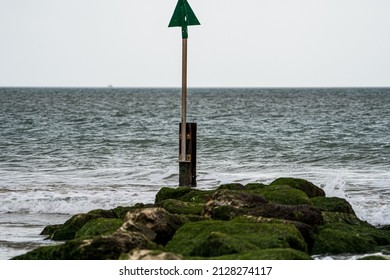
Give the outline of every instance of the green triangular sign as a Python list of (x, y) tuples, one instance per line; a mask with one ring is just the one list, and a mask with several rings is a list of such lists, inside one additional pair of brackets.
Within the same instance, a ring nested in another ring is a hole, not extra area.
[(185, 28), (190, 25), (200, 25), (200, 23), (197, 18), (190, 6), (187, 0), (179, 0), (177, 4), (174, 12), (168, 27), (183, 27)]

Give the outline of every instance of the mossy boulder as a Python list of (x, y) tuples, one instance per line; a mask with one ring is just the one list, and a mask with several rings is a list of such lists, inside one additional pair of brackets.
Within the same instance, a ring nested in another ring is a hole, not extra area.
[(157, 249), (158, 247), (144, 236), (142, 234), (131, 232), (122, 232), (118, 231), (111, 235), (106, 235), (96, 238), (92, 239), (91, 243), (87, 244), (87, 245), (80, 248), (80, 255), (85, 259), (103, 259), (118, 259), (121, 254), (125, 253), (137, 248), (140, 249)]
[(304, 179), (294, 178), (278, 178), (270, 184), (270, 186), (283, 185), (287, 185), (291, 187), (302, 191), (306, 193), (310, 199), (311, 198), (320, 196), (324, 197), (325, 195), (325, 191), (312, 183)]
[(159, 207), (152, 208), (140, 209), (128, 212), (125, 218), (125, 222), (119, 230), (126, 232), (140, 231), (146, 235), (149, 239), (158, 244), (165, 245), (169, 241), (175, 233), (178, 228), (183, 224), (183, 220), (177, 215), (172, 214), (168, 212), (164, 209)]
[(316, 226), (324, 224), (323, 218), (321, 213), (318, 209), (304, 205), (297, 205), (293, 206), (289, 205), (273, 204), (265, 204), (260, 206), (249, 208), (244, 209), (231, 206), (219, 206), (208, 208), (204, 212), (206, 216), (212, 219), (225, 220), (230, 220), (237, 217), (247, 215), (260, 217), (282, 219), (290, 221), (295, 221), (305, 223), (312, 226)]
[(63, 224), (59, 225), (50, 225), (44, 228), (44, 230), (40, 233), (43, 235), (48, 235), (48, 239), (51, 239), (57, 241), (62, 241), (74, 239), (76, 237), (76, 233), (86, 224), (90, 221), (96, 219), (100, 218), (111, 219), (124, 219), (126, 213), (130, 212), (134, 210), (141, 209), (154, 206), (152, 205), (147, 205), (140, 203), (130, 207), (119, 206), (113, 209), (108, 210), (102, 209), (98, 209), (92, 210), (85, 214), (83, 213), (74, 215)]
[(247, 209), (253, 208), (259, 205), (263, 204), (267, 204), (268, 202), (265, 198), (257, 194), (251, 192), (232, 190), (225, 189), (221, 189), (216, 191), (213, 195), (206, 203), (203, 208), (202, 215), (209, 218), (225, 220), (229, 220), (237, 216), (244, 215)]
[(220, 221), (210, 220), (185, 224), (178, 230), (171, 241), (167, 244), (166, 249), (170, 251), (190, 257), (212, 257), (224, 255), (239, 254), (259, 249), (278, 248), (293, 248), (301, 251), (306, 252), (307, 246), (303, 238), (297, 229), (292, 225), (286, 224), (242, 222), (238, 220), (226, 221)]
[(334, 197), (315, 197), (310, 200), (313, 202), (313, 205), (322, 211), (331, 212), (337, 212), (350, 214), (355, 215), (355, 213), (350, 203), (346, 200), (342, 198)]
[(366, 226), (371, 226), (368, 222), (360, 220), (355, 214), (344, 213), (340, 212), (331, 212), (323, 211), (322, 214), (324, 218), (324, 223), (327, 224), (342, 223), (351, 225)]
[(106, 210), (104, 209), (98, 209), (89, 211), (87, 214), (94, 216), (96, 218), (113, 218), (124, 219), (127, 213), (137, 209), (147, 208), (154, 207), (154, 205), (152, 204), (136, 203), (135, 205), (131, 206), (119, 206), (113, 209)]
[(297, 250), (289, 248), (272, 248), (274, 249), (256, 250), (247, 252), (239, 254), (225, 255), (217, 257), (211, 259), (218, 260), (313, 260), (307, 253)]
[(126, 254), (122, 254), (119, 259), (122, 260), (181, 260), (182, 256), (170, 252), (166, 252), (158, 250), (157, 250), (135, 249), (130, 252)]
[(249, 183), (245, 185), (244, 185), (240, 183), (235, 183), (223, 184), (218, 187), (217, 190), (223, 190), (221, 189), (232, 190), (255, 190), (263, 188), (269, 186), (264, 184), (255, 182), (253, 183)]
[(297, 229), (301, 234), (305, 241), (307, 245), (308, 252), (311, 253), (313, 247), (315, 235), (315, 228), (307, 224), (295, 221), (291, 221), (282, 219), (271, 218), (267, 218), (259, 216), (241, 216), (234, 219), (236, 221), (244, 222), (257, 223), (264, 223), (273, 224), (271, 223), (280, 224), (289, 224), (295, 226)]
[(156, 195), (155, 200), (155, 204), (159, 203), (167, 199), (174, 199), (189, 202), (199, 203), (203, 203), (205, 202), (210, 198), (214, 191), (205, 191), (186, 187), (182, 187), (174, 188), (162, 187)]
[(78, 239), (72, 240), (60, 245), (40, 247), (23, 255), (13, 258), (16, 260), (104, 260), (117, 259), (124, 253), (126, 253), (136, 248), (145, 249), (157, 249), (157, 246), (151, 242), (143, 235), (139, 233), (131, 233), (117, 232), (111, 235), (96, 237), (97, 238), (82, 240)]
[(133, 206), (128, 207), (124, 206), (119, 206), (113, 209), (112, 210), (115, 215), (115, 218), (121, 219), (123, 220), (128, 212), (130, 212), (136, 209), (138, 209), (154, 207), (154, 205), (152, 204), (137, 203)]
[(379, 246), (390, 244), (390, 234), (386, 231), (371, 226), (353, 225), (341, 223), (334, 223), (332, 224), (328, 224), (322, 227), (316, 235), (313, 250), (313, 254), (325, 254), (329, 253), (333, 254), (350, 253), (363, 253), (372, 252)]
[(270, 202), (274, 203), (294, 205), (303, 204), (313, 205), (310, 199), (306, 193), (296, 188), (291, 187), (287, 185), (272, 185), (268, 186), (260, 183), (250, 183), (244, 186), (244, 185), (237, 183), (230, 184), (226, 184), (219, 186), (217, 190), (245, 191), (251, 191), (265, 198)]
[(291, 221), (295, 221), (307, 224), (315, 227), (323, 224), (324, 222), (323, 217), (321, 211), (316, 208), (309, 205), (291, 205), (273, 204), (265, 204), (255, 208), (249, 209), (246, 212), (246, 214), (256, 216), (260, 216), (264, 217), (282, 219)]
[(263, 197), (253, 192), (225, 190), (217, 190), (205, 205), (202, 213), (205, 216), (213, 219), (228, 220), (232, 219), (238, 216), (249, 215), (283, 219), (302, 222), (311, 225), (323, 225), (323, 219), (321, 211), (309, 205), (286, 205), (270, 203)]
[(87, 211), (87, 215), (91, 216), (91, 218), (117, 218), (117, 216), (113, 209), (108, 210), (104, 209), (95, 209), (88, 212)]
[(41, 235), (46, 235), (50, 236), (62, 226), (62, 224), (57, 224), (55, 225), (49, 225), (44, 228), (40, 234)]
[(231, 183), (229, 184), (223, 184), (218, 187), (218, 190), (223, 190), (221, 189), (230, 190), (246, 190), (247, 188), (243, 184), (239, 183)]
[(311, 205), (313, 204), (309, 197), (308, 197), (306, 193), (298, 189), (296, 189), (286, 185), (275, 185), (273, 186), (268, 186), (260, 188), (254, 189), (254, 192), (264, 197), (271, 203), (275, 203), (289, 205), (297, 205), (304, 204)]
[(158, 203), (164, 201), (162, 200), (171, 199), (177, 199), (181, 198), (187, 194), (192, 191), (192, 189), (187, 187), (169, 188), (171, 187), (162, 187), (157, 193), (155, 199), (155, 203)]
[(223, 189), (215, 192), (205, 204), (205, 210), (210, 206), (231, 206), (237, 208), (251, 208), (255, 207), (259, 205), (269, 203), (266, 199), (258, 194), (251, 192), (232, 190), (227, 190)]
[(359, 253), (372, 252), (375, 248), (375, 244), (372, 239), (363, 237), (358, 234), (353, 233), (335, 228), (323, 228), (316, 236), (312, 254), (331, 254), (354, 253)]
[(249, 183), (245, 185), (245, 189), (248, 190), (255, 190), (264, 188), (268, 186), (269, 185), (267, 185), (260, 183)]
[(69, 240), (75, 238), (77, 231), (81, 229), (85, 224), (96, 217), (95, 215), (87, 214), (76, 214), (69, 219), (62, 225), (61, 225), (48, 237), (54, 240), (58, 241)]
[(123, 219), (119, 219), (111, 218), (112, 219), (104, 218), (98, 218), (88, 221), (82, 228), (78, 230), (75, 236), (75, 238), (84, 238), (82, 239), (90, 238), (94, 236), (105, 235), (114, 233), (115, 231), (121, 227), (123, 223)]
[(167, 199), (157, 204), (157, 205), (163, 208), (169, 212), (174, 214), (195, 215), (201, 215), (204, 203), (203, 205), (202, 203), (190, 202), (182, 201), (174, 199)]

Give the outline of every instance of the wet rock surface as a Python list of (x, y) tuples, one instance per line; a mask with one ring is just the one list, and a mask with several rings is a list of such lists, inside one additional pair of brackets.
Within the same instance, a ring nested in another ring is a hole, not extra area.
[(138, 204), (131, 206), (122, 206), (109, 210), (99, 209), (75, 215), (61, 225), (48, 225), (41, 233), (54, 240), (64, 241), (63, 244), (38, 248), (13, 259), (90, 259), (94, 260), (113, 259), (143, 260), (214, 259), (273, 259), (277, 260), (290, 259), (311, 259), (311, 255), (324, 254), (371, 253), (380, 248), (390, 248), (390, 231), (388, 226), (375, 227), (357, 217), (351, 205), (346, 200), (333, 197), (326, 197), (324, 191), (310, 182), (303, 179), (291, 178), (279, 178), (268, 185), (257, 183), (244, 185), (236, 183), (222, 185), (214, 190), (201, 190), (189, 188), (163, 188), (157, 193), (154, 204)]

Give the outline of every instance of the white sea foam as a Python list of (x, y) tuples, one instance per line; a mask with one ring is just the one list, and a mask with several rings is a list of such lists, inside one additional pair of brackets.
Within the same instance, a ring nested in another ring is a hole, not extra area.
[(360, 170), (332, 170), (327, 178), (325, 175), (322, 185), (327, 195), (346, 199), (352, 206), (358, 217), (374, 225), (385, 225), (390, 224), (390, 201), (389, 182), (388, 178), (390, 174), (388, 172), (378, 171), (374, 172), (371, 170), (364, 171)]
[(376, 252), (378, 253), (363, 254), (353, 255), (355, 254), (350, 254), (330, 255), (316, 255), (312, 256), (314, 260), (357, 260), (366, 257), (382, 257), (388, 259), (390, 259), (390, 257), (388, 253), (380, 252)]
[(84, 212), (99, 208), (104, 209), (113, 208), (120, 205), (132, 205), (139, 202), (146, 203), (153, 203), (154, 195), (158, 190), (153, 186), (126, 186), (84, 187), (79, 189), (75, 186), (62, 185), (55, 188), (51, 187), (47, 188), (39, 188), (28, 190), (11, 190), (0, 193), (0, 199), (2, 203), (0, 206), (0, 212), (5, 213), (35, 213), (58, 214), (72, 214)]
[[(135, 175), (126, 177), (127, 184), (123, 184), (123, 178), (111, 180), (105, 177), (95, 178), (96, 182), (83, 179), (73, 181), (74, 185), (66, 184), (56, 184), (10, 188), (1, 188), (0, 193), (0, 213), (50, 213), (71, 214), (83, 212), (98, 208), (108, 209), (121, 205), (132, 205), (139, 202), (146, 203), (152, 203), (157, 192), (163, 186), (177, 187), (178, 176), (176, 168), (169, 167), (161, 170), (144, 170)], [(279, 177), (293, 177), (306, 179), (323, 188), (328, 196), (334, 196), (343, 198), (350, 202), (357, 215), (362, 219), (376, 225), (390, 224), (390, 196), (388, 174), (387, 172), (358, 171), (354, 170), (306, 169), (298, 167), (280, 168), (265, 168), (261, 171), (240, 170), (232, 165), (232, 172), (211, 172), (203, 170), (198, 170), (198, 189), (212, 189), (221, 184), (236, 182), (244, 184), (252, 182), (258, 182), (267, 184)]]

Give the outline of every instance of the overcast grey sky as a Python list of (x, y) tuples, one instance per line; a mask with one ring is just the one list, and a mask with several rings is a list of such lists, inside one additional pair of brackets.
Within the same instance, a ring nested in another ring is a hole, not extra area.
[[(236, 86), (242, 87), (353, 86), (390, 86), (390, 0), (188, 0), (202, 25), (189, 27), (189, 86), (224, 87)], [(0, 0), (0, 86), (106, 86), (110, 84), (123, 87), (179, 87), (181, 83), (181, 34), (179, 28), (166, 28), (178, 0)]]

